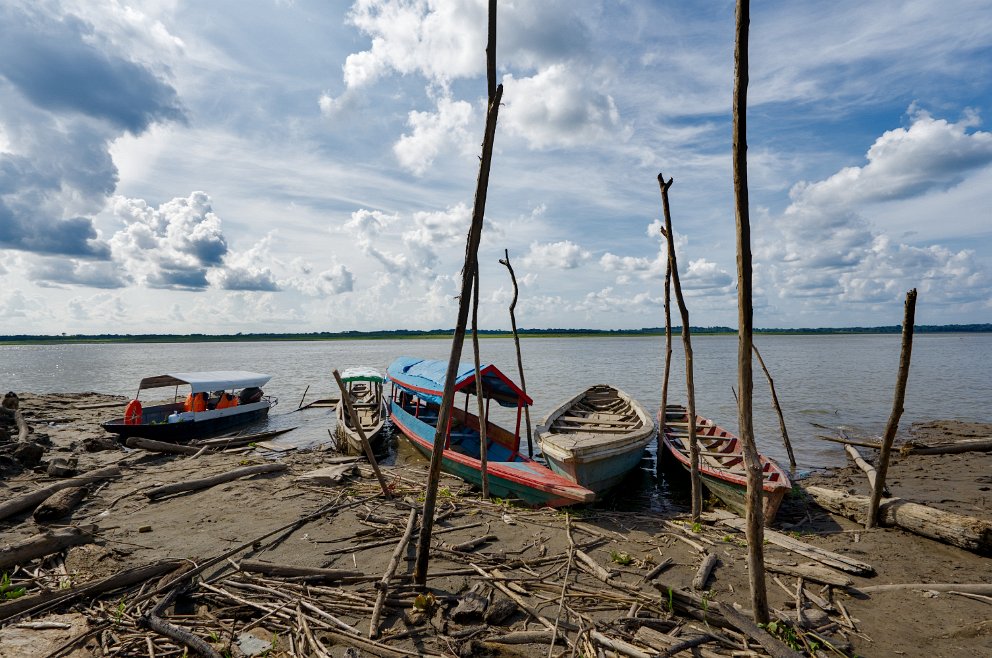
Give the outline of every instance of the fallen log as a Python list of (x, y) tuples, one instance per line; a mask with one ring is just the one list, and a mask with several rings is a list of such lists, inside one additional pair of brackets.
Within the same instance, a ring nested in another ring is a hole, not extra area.
[(239, 568), (243, 571), (253, 573), (259, 573), (264, 575), (291, 578), (300, 578), (329, 581), (336, 581), (346, 578), (357, 578), (365, 575), (364, 572), (352, 570), (281, 565), (265, 562), (244, 560), (239, 563)]
[(111, 466), (96, 470), (40, 488), (30, 493), (19, 496), (0, 505), (0, 520), (7, 518), (28, 509), (32, 509), (58, 491), (69, 487), (84, 486), (106, 479), (120, 476), (122, 471), (116, 466)]
[(275, 463), (269, 463), (241, 468), (214, 476), (161, 486), (145, 491), (144, 495), (152, 500), (177, 493), (201, 490), (244, 477), (257, 474), (282, 472), (288, 469), (287, 464)]
[(712, 553), (707, 555), (700, 565), (692, 582), (692, 587), (695, 591), (704, 589), (706, 583), (711, 573), (717, 564), (718, 560), (716, 553)]
[(69, 527), (54, 531), (46, 531), (0, 549), (0, 571), (8, 569), (13, 566), (25, 563), (33, 559), (59, 552), (69, 547), (93, 542), (95, 538), (93, 533), (97, 527), (92, 525), (83, 527)]
[[(889, 498), (879, 508), (879, 521), (882, 525), (898, 527), (911, 533), (982, 554), (992, 554), (992, 522), (958, 514), (897, 498)], [(810, 486), (805, 489), (818, 504), (830, 511), (856, 521), (862, 521), (868, 509), (868, 497), (852, 495), (826, 488)]]
[(818, 583), (840, 587), (849, 587), (853, 585), (853, 581), (842, 574), (830, 569), (811, 564), (805, 565), (792, 565), (770, 560), (766, 558), (765, 567), (767, 571), (803, 578)]
[(142, 449), (151, 452), (157, 452), (171, 454), (194, 455), (198, 454), (203, 447), (165, 442), (139, 437), (129, 437), (124, 444), (129, 448)]
[(902, 583), (896, 584), (877, 585), (859, 588), (859, 591), (866, 593), (874, 593), (915, 589), (943, 592), (959, 592), (984, 595), (992, 595), (992, 583), (963, 584), (943, 583)]
[(900, 446), (900, 455), (906, 455), (915, 454), (919, 455), (952, 454), (974, 451), (985, 452), (992, 451), (992, 438), (979, 438), (977, 439), (964, 439), (955, 441), (931, 443), (909, 441)]
[(88, 493), (87, 487), (68, 487), (57, 492), (41, 503), (33, 512), (33, 517), (37, 523), (43, 523), (63, 518), (69, 515)]

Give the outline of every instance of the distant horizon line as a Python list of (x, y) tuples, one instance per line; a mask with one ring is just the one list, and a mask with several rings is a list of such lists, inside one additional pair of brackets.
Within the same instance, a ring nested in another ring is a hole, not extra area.
[[(113, 333), (91, 334), (24, 334), (0, 335), (0, 343), (77, 342), (163, 342), (192, 341), (305, 340), (412, 338), (442, 338), (454, 334), (454, 328), (421, 330), (409, 329), (389, 329), (365, 331), (353, 330), (333, 332), (239, 332), (232, 334), (212, 334), (196, 332), (188, 334), (163, 333), (147, 334), (125, 334)], [(664, 335), (665, 327), (646, 327), (637, 329), (538, 328), (518, 328), (519, 336), (540, 337), (642, 336)], [(885, 334), (902, 333), (901, 325), (884, 325), (871, 327), (767, 328), (755, 328), (753, 333), (790, 335), (843, 334)], [(977, 324), (915, 325), (915, 333), (981, 333), (992, 332), (992, 323)], [(698, 335), (721, 335), (736, 334), (738, 330), (727, 326), (690, 326), (690, 333)], [(497, 337), (512, 336), (512, 330), (496, 329), (478, 329), (479, 336)], [(683, 330), (680, 325), (671, 327), (673, 335)]]

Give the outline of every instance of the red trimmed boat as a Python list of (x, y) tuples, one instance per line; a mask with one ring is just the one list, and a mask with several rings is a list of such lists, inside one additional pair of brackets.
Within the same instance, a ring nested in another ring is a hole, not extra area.
[[(529, 505), (557, 507), (594, 501), (595, 493), (566, 479), (519, 452), (520, 440), (521, 411), (533, 401), (491, 363), (480, 366), (485, 411), (487, 471), (490, 495), (498, 497), (518, 499)], [(399, 357), (387, 368), (387, 377), (391, 384), (390, 415), (393, 424), (421, 454), (430, 459), (433, 449), (448, 363), (411, 357)], [(476, 394), (475, 364), (460, 364), (455, 381), (455, 393), (465, 393), (464, 408), (454, 405), (444, 436), (442, 469), (474, 485), (481, 486), (480, 419), (468, 411), (470, 396)], [(503, 407), (516, 408), (516, 430), (511, 432), (489, 421), (489, 411), (492, 400)]]
[[(730, 509), (744, 517), (746, 506), (747, 476), (744, 464), (742, 443), (738, 437), (707, 419), (697, 415), (695, 425), (700, 457), (699, 470), (703, 484)], [(668, 405), (664, 419), (659, 417), (659, 423), (663, 428), (663, 441), (668, 453), (684, 466), (686, 470), (690, 470), (689, 445), (689, 423), (687, 409), (678, 405)], [(791, 490), (792, 484), (787, 472), (769, 457), (759, 454), (763, 476), (763, 508), (765, 525), (771, 524), (786, 493)]]

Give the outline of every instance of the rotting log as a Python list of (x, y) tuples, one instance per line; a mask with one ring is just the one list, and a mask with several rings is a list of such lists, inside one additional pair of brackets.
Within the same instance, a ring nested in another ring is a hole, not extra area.
[(33, 559), (59, 552), (69, 547), (93, 542), (96, 526), (91, 525), (83, 527), (69, 527), (37, 534), (19, 542), (0, 548), (0, 570), (6, 570), (13, 566), (23, 564)]
[(32, 509), (58, 491), (70, 487), (85, 486), (106, 479), (121, 476), (121, 471), (116, 465), (91, 471), (75, 477), (54, 483), (0, 504), (0, 521), (28, 509)]
[(692, 581), (692, 588), (695, 590), (703, 590), (708, 579), (711, 573), (717, 564), (718, 558), (715, 553), (709, 553), (704, 559), (700, 565)]
[(775, 573), (793, 576), (822, 584), (845, 588), (854, 585), (853, 581), (842, 574), (827, 568), (812, 564), (802, 565), (787, 564), (766, 559), (766, 570)]
[(268, 473), (278, 473), (288, 470), (288, 465), (279, 463), (272, 463), (246, 467), (219, 474), (214, 476), (166, 485), (147, 490), (143, 494), (151, 500), (178, 493), (201, 490), (244, 477), (252, 475)]
[(36, 522), (43, 523), (64, 518), (70, 514), (88, 494), (88, 489), (84, 487), (68, 487), (57, 492), (42, 502), (33, 512), (33, 517)]
[[(992, 554), (992, 522), (939, 509), (897, 498), (890, 498), (881, 503), (878, 512), (881, 525), (897, 527), (915, 534), (984, 555)], [(805, 489), (817, 503), (830, 511), (859, 522), (863, 521), (869, 508), (869, 498), (820, 487), (810, 486)]]

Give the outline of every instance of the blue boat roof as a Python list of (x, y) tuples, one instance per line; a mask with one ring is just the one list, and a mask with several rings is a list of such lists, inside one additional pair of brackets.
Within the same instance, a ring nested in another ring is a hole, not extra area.
[[(441, 403), (448, 366), (447, 362), (436, 360), (429, 360), (406, 356), (396, 358), (387, 369), (387, 378), (397, 385), (414, 392), (423, 399), (439, 404)], [(503, 407), (518, 407), (518, 401), (522, 401), (524, 405), (530, 405), (534, 402), (514, 383), (491, 363), (480, 364), (483, 387), (483, 397), (495, 400)], [(455, 392), (463, 391), (474, 394), (476, 390), (475, 383), (475, 363), (461, 363), (458, 367), (455, 382)]]

